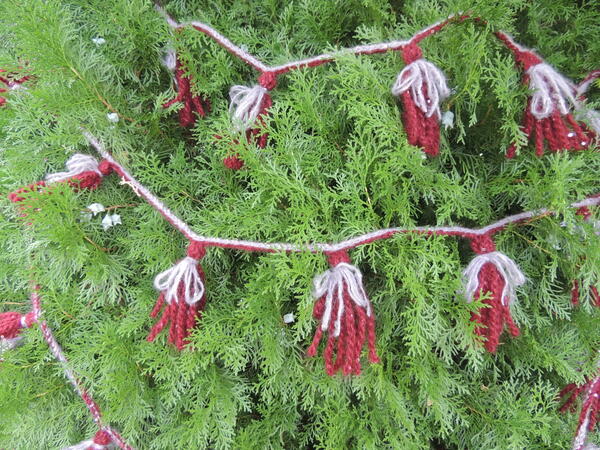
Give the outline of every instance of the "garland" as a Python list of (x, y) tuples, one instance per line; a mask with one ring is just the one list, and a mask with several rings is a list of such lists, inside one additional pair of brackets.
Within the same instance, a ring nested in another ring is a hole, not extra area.
[[(429, 156), (438, 156), (440, 136), (439, 124), (442, 119), (440, 104), (451, 95), (444, 73), (432, 63), (424, 59), (419, 43), (427, 37), (436, 34), (452, 23), (459, 23), (471, 18), (469, 15), (457, 15), (424, 28), (407, 40), (362, 45), (291, 62), (276, 66), (269, 66), (235, 44), (209, 25), (199, 22), (179, 23), (157, 3), (156, 8), (173, 30), (177, 32), (189, 26), (211, 38), (231, 54), (259, 72), (258, 83), (251, 87), (237, 85), (230, 88), (230, 114), (234, 131), (245, 135), (247, 141), (263, 149), (267, 144), (268, 134), (264, 131), (266, 118), (272, 105), (271, 91), (277, 86), (277, 77), (293, 70), (316, 67), (335, 61), (339, 56), (348, 54), (367, 55), (399, 50), (406, 65), (392, 86), (391, 93), (400, 99), (403, 106), (402, 119), (409, 144), (419, 147)], [(523, 117), (522, 131), (528, 140), (534, 140), (537, 156), (543, 156), (545, 146), (551, 151), (587, 149), (600, 132), (600, 114), (585, 107), (585, 94), (594, 80), (600, 76), (600, 70), (591, 71), (579, 85), (563, 76), (532, 50), (519, 45), (506, 32), (498, 31), (493, 34), (510, 50), (517, 64), (523, 71), (523, 81), (531, 92)], [(179, 123), (185, 127), (195, 125), (194, 113), (203, 118), (210, 109), (210, 100), (191, 93), (192, 78), (184, 74), (183, 66), (173, 50), (169, 50), (164, 61), (165, 65), (174, 75), (177, 96), (163, 105), (164, 109), (176, 103), (183, 103), (183, 108), (179, 110)], [(244, 166), (238, 154), (223, 159), (225, 167), (237, 170)], [(516, 157), (517, 143), (512, 143), (506, 151), (506, 158)], [(476, 22), (486, 22), (479, 18), (472, 18)]]
[[(75, 189), (97, 189), (104, 177), (114, 172), (189, 241), (187, 256), (156, 277), (153, 284), (160, 294), (150, 316), (155, 318), (163, 311), (146, 340), (153, 341), (169, 325), (168, 342), (180, 350), (184, 350), (191, 330), (199, 321), (206, 302), (205, 277), (200, 262), (210, 246), (249, 252), (303, 252), (324, 253), (331, 267), (313, 280), (314, 317), (319, 323), (306, 356), (315, 356), (324, 333), (328, 335), (323, 353), (327, 374), (359, 375), (361, 371), (360, 359), (363, 347), (367, 346), (370, 363), (380, 362), (375, 347), (375, 313), (364, 287), (360, 270), (351, 263), (348, 251), (399, 234), (458, 236), (468, 240), (476, 256), (462, 273), (468, 303), (484, 296), (483, 305), (470, 319), (477, 323), (476, 334), (482, 336), (486, 350), (495, 353), (505, 325), (515, 338), (520, 332), (510, 313), (510, 307), (516, 300), (516, 289), (527, 280), (514, 261), (496, 249), (493, 236), (508, 226), (555, 213), (546, 209), (524, 212), (476, 229), (455, 226), (381, 229), (335, 243), (310, 243), (303, 245), (249, 241), (203, 236), (196, 233), (114, 159), (90, 133), (83, 135), (103, 158), (99, 164), (92, 156), (77, 154), (67, 161), (67, 170), (9, 194), (10, 201), (18, 204), (22, 216), (27, 216), (26, 193), (43, 189), (54, 182), (67, 183)], [(268, 136), (264, 129), (272, 102), (270, 93), (276, 86), (278, 76), (293, 70), (319, 66), (333, 61), (342, 54), (364, 55), (400, 51), (406, 66), (399, 74), (390, 91), (403, 102), (402, 116), (409, 144), (421, 147), (432, 157), (439, 153), (439, 123), (442, 119), (440, 103), (451, 94), (442, 70), (423, 58), (418, 42), (444, 29), (449, 23), (466, 21), (468, 15), (454, 16), (423, 29), (408, 40), (364, 45), (275, 66), (268, 66), (230, 41), (208, 25), (198, 22), (179, 24), (157, 5), (169, 25), (177, 31), (188, 25), (210, 37), (232, 54), (261, 73), (255, 87), (232, 86), (230, 112), (235, 129), (260, 148), (267, 146)], [(493, 34), (508, 48), (523, 71), (523, 81), (531, 91), (523, 117), (522, 132), (534, 142), (537, 156), (542, 156), (546, 147), (551, 151), (587, 149), (600, 132), (600, 114), (585, 108), (585, 93), (595, 79), (600, 77), (600, 70), (593, 71), (578, 85), (565, 78), (531, 50), (518, 45), (508, 34), (499, 31)], [(40, 287), (33, 283), (31, 295), (32, 311), (26, 314), (10, 312), (0, 314), (0, 341), (3, 350), (15, 347), (21, 340), (21, 331), (37, 323), (52, 353), (63, 368), (64, 374), (86, 405), (98, 427), (95, 437), (68, 448), (72, 450), (105, 449), (115, 444), (123, 449), (131, 449), (118, 432), (103, 423), (99, 408), (68, 365), (66, 357), (45, 321), (39, 319), (42, 313)], [(208, 98), (192, 93), (193, 82), (174, 51), (168, 51), (164, 63), (173, 74), (177, 96), (163, 105), (164, 109), (180, 102), (179, 121), (185, 128), (194, 125), (197, 116), (205, 117), (212, 107)], [(568, 397), (561, 410), (572, 409), (578, 395), (585, 395), (573, 446), (573, 450), (582, 450), (586, 445), (588, 432), (594, 429), (599, 409), (600, 381), (600, 375), (580, 386), (569, 385), (560, 394)], [(591, 220), (590, 206), (600, 205), (600, 193), (569, 205), (586, 220)], [(18, 78), (0, 76), (0, 93), (19, 88), (29, 77)], [(223, 160), (227, 168), (238, 169), (244, 165), (236, 154)], [(579, 282), (574, 280), (571, 294), (573, 305), (579, 300)], [(517, 146), (514, 142), (505, 153), (511, 159), (516, 155)], [(595, 303), (600, 306), (600, 296), (596, 287), (590, 287)], [(0, 107), (7, 100), (0, 96)]]

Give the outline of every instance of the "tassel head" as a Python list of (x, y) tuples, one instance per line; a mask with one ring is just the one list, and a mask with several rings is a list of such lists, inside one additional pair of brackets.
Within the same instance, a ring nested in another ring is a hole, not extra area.
[(96, 189), (101, 183), (104, 176), (112, 173), (112, 165), (107, 161), (102, 161), (100, 164), (96, 159), (89, 155), (79, 154), (74, 154), (66, 163), (66, 171), (47, 175), (45, 181), (46, 184), (61, 182), (67, 181), (73, 187), (79, 189)]
[[(313, 312), (313, 316), (320, 322), (311, 345), (307, 352), (308, 357), (316, 355), (318, 345), (324, 332), (328, 333), (328, 339), (324, 353), (326, 370), (329, 375), (333, 375), (340, 370), (344, 375), (361, 374), (360, 355), (366, 341), (369, 349), (369, 360), (373, 363), (379, 362), (375, 347), (375, 333), (374, 314), (369, 300), (363, 286), (361, 273), (359, 269), (351, 264), (348, 255), (344, 250), (328, 254), (331, 268), (321, 275), (314, 278), (313, 285), (313, 296), (316, 300)], [(338, 353), (333, 361), (334, 353)]]
[(35, 323), (35, 314), (31, 312), (24, 315), (16, 312), (7, 312), (3, 313), (0, 313), (0, 337), (7, 339), (13, 339), (18, 337), (22, 329), (31, 327), (32, 324)]

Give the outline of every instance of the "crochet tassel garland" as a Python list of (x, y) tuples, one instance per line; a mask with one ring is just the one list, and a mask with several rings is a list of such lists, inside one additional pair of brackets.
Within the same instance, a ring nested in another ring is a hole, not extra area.
[[(573, 117), (572, 110), (584, 111), (577, 86), (567, 78), (563, 76), (531, 51), (519, 47), (503, 36), (499, 36), (513, 53), (517, 61), (525, 71), (523, 80), (528, 86), (532, 93), (528, 100), (523, 120), (522, 130), (528, 139), (534, 138), (537, 156), (542, 156), (546, 145), (553, 152), (564, 150), (582, 150), (588, 147), (596, 135), (583, 122), (579, 122)], [(516, 154), (517, 147), (514, 142), (507, 150), (506, 157), (513, 158)]]
[(197, 318), (200, 318), (206, 300), (204, 284), (204, 274), (199, 262), (205, 254), (205, 248), (201, 243), (191, 242), (188, 248), (187, 256), (171, 268), (159, 274), (154, 281), (154, 287), (161, 292), (151, 313), (151, 317), (155, 318), (166, 303), (163, 313), (159, 321), (155, 324), (147, 338), (149, 342), (153, 341), (160, 332), (170, 323), (168, 341), (179, 350), (183, 350), (187, 342), (191, 329), (195, 326)]
[(403, 121), (408, 140), (411, 145), (422, 147), (426, 154), (433, 156), (439, 155), (439, 122), (441, 118), (440, 103), (450, 95), (444, 74), (433, 64), (423, 59), (421, 50), (416, 44), (412, 43), (402, 48), (402, 56), (407, 66), (402, 70), (392, 88), (392, 94), (401, 98), (403, 105)]
[[(269, 114), (269, 110), (272, 105), (272, 100), (269, 92), (275, 87), (277, 82), (276, 75), (271, 72), (263, 72), (258, 80), (258, 84), (252, 87), (238, 85), (234, 86), (230, 89), (230, 106), (229, 110), (233, 125), (236, 131), (245, 133), (248, 142), (253, 142), (260, 148), (264, 148), (268, 140), (268, 133), (263, 132), (262, 128), (265, 124), (265, 117)], [(236, 155), (227, 157), (224, 161), (225, 166), (231, 169), (237, 170), (243, 166), (243, 161)]]
[(472, 314), (471, 320), (481, 325), (476, 328), (476, 334), (486, 338), (485, 349), (494, 354), (499, 343), (500, 336), (506, 323), (512, 336), (516, 337), (521, 333), (510, 315), (510, 306), (516, 299), (515, 288), (525, 283), (525, 277), (513, 261), (501, 252), (496, 251), (495, 245), (490, 237), (485, 234), (471, 239), (471, 247), (478, 255), (463, 272), (467, 301), (471, 302), (483, 296), (488, 296), (483, 302), (488, 307), (483, 307), (477, 312)]
[(198, 116), (204, 118), (210, 110), (210, 101), (206, 98), (192, 93), (191, 86), (192, 82), (191, 77), (185, 75), (184, 67), (173, 51), (169, 51), (163, 61), (164, 65), (171, 71), (174, 77), (174, 81), (177, 91), (177, 95), (172, 99), (162, 104), (163, 108), (167, 108), (176, 103), (182, 103), (183, 107), (178, 111), (180, 125), (183, 127), (190, 127), (194, 125)]
[(107, 450), (114, 447), (112, 437), (105, 431), (100, 429), (95, 435), (93, 439), (84, 441), (78, 444), (68, 447), (67, 447), (62, 450)]
[(577, 430), (572, 449), (575, 450), (584, 450), (586, 447), (587, 436), (595, 427), (600, 409), (600, 375), (587, 381), (584, 385), (578, 386), (574, 384), (567, 385), (559, 394), (559, 398), (566, 398), (566, 400), (559, 410), (562, 412), (569, 410), (574, 412), (575, 408), (575, 401), (580, 394), (585, 393), (579, 418)]
[[(363, 346), (367, 342), (369, 353), (369, 362), (374, 363), (379, 362), (375, 347), (375, 317), (369, 300), (364, 289), (360, 270), (351, 264), (348, 255), (344, 250), (327, 255), (331, 268), (322, 275), (315, 277), (313, 295), (317, 300), (313, 310), (313, 316), (320, 322), (312, 342), (306, 353), (311, 357), (316, 355), (318, 346), (324, 332), (328, 332), (328, 338), (324, 353), (326, 372), (331, 376), (340, 371), (345, 375), (359, 375), (361, 371), (360, 357)], [(334, 352), (336, 356), (334, 362)]]

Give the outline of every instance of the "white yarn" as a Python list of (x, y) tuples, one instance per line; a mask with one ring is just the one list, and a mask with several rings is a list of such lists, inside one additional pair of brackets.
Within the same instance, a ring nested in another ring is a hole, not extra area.
[(176, 66), (177, 59), (175, 50), (172, 48), (167, 48), (163, 57), (162, 60), (163, 65), (171, 72), (175, 72)]
[(575, 118), (579, 121), (583, 121), (584, 122), (595, 131), (596, 134), (600, 136), (600, 112), (587, 108), (580, 103), (576, 107), (576, 114)]
[(259, 114), (264, 97), (267, 92), (267, 89), (259, 85), (251, 87), (236, 85), (231, 88), (229, 93), (231, 102), (229, 110), (234, 126), (237, 131), (244, 131), (251, 128)]
[(325, 296), (325, 309), (322, 317), (321, 330), (327, 331), (331, 321), (334, 295), (339, 299), (335, 315), (334, 330), (333, 337), (339, 336), (341, 328), (341, 321), (344, 311), (343, 295), (345, 286), (350, 297), (353, 302), (366, 310), (367, 316), (371, 316), (371, 306), (363, 286), (362, 279), (362, 274), (358, 268), (348, 263), (341, 263), (321, 274), (315, 277), (313, 281), (313, 298), (318, 299)]
[(82, 154), (74, 154), (66, 163), (66, 167), (67, 171), (46, 175), (46, 182), (52, 183), (66, 180), (87, 171), (93, 171), (97, 173), (101, 176), (103, 176), (99, 170), (97, 160), (91, 156)]
[[(392, 88), (392, 94), (397, 96), (410, 89), (412, 97), (416, 105), (429, 117), (435, 114), (439, 120), (441, 116), (440, 109), (440, 103), (450, 95), (450, 91), (447, 86), (446, 79), (442, 71), (432, 63), (423, 59), (418, 59), (407, 66), (401, 71)], [(422, 91), (425, 86), (426, 94)]]
[(0, 337), (0, 356), (6, 351), (12, 350), (18, 346), (22, 343), (23, 338), (22, 336), (18, 336), (14, 338), (5, 338), (1, 336)]
[(154, 287), (165, 294), (165, 299), (168, 303), (177, 302), (177, 297), (180, 283), (184, 284), (184, 300), (188, 305), (192, 305), (201, 300), (204, 294), (204, 284), (197, 270), (198, 260), (188, 256), (169, 269), (157, 275), (154, 280)]
[(483, 266), (487, 263), (492, 263), (500, 273), (505, 282), (501, 299), (503, 305), (509, 304), (510, 306), (516, 299), (515, 288), (525, 283), (526, 279), (524, 275), (515, 263), (506, 254), (496, 251), (476, 256), (463, 272), (463, 279), (465, 286), (465, 294), (469, 303), (473, 301), (479, 284), (478, 276)]
[(529, 87), (533, 91), (530, 109), (531, 113), (538, 119), (543, 119), (549, 117), (554, 111), (556, 106), (562, 115), (568, 114), (572, 105), (577, 107), (579, 103), (576, 98), (577, 89), (573, 83), (549, 65), (545, 63), (540, 63), (531, 67), (527, 72), (530, 78)]

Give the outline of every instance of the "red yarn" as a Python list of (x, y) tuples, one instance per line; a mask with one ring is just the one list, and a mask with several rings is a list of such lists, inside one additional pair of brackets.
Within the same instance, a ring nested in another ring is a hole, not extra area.
[[(107, 446), (113, 442), (111, 437), (106, 431), (102, 430), (99, 430), (95, 435), (93, 439), (93, 443), (99, 445), (103, 446)], [(87, 450), (95, 450), (93, 446), (89, 446)]]
[[(347, 285), (343, 282), (342, 296), (333, 294), (332, 311), (337, 311), (339, 303), (343, 302), (344, 308), (339, 336), (334, 337), (335, 320), (333, 313), (328, 327), (328, 338), (323, 355), (325, 360), (326, 373), (331, 376), (340, 371), (346, 376), (351, 374), (360, 375), (361, 371), (360, 357), (362, 349), (366, 341), (369, 352), (369, 361), (374, 364), (379, 362), (375, 347), (375, 319), (373, 309), (368, 317), (366, 309), (356, 304), (350, 296)], [(326, 304), (326, 294), (316, 301), (313, 311), (313, 316), (319, 323), (312, 342), (307, 351), (307, 356), (311, 357), (316, 355), (318, 346), (323, 334), (321, 325)], [(341, 263), (349, 263), (350, 259), (346, 251), (339, 251), (328, 254), (328, 259), (331, 266), (335, 267)]]
[[(151, 330), (147, 338), (147, 342), (152, 342), (161, 331), (170, 323), (168, 342), (172, 344), (179, 350), (183, 350), (188, 343), (187, 339), (197, 320), (201, 318), (206, 301), (206, 293), (202, 296), (201, 300), (191, 305), (185, 302), (184, 298), (185, 294), (185, 287), (182, 281), (178, 288), (177, 301), (167, 304), (160, 319), (156, 323)], [(203, 244), (193, 241), (189, 244), (187, 255), (192, 258), (199, 260), (205, 255), (205, 249)], [(150, 316), (155, 319), (165, 304), (165, 293), (161, 292), (150, 315)], [(203, 282), (205, 278), (201, 265), (197, 264), (197, 270)]]
[[(7, 87), (5, 88), (0, 87), (0, 94), (7, 92), (11, 86), (18, 85), (22, 84), (30, 78), (30, 76), (25, 76), (19, 79), (11, 79), (10, 74), (5, 77), (0, 75), (0, 82), (4, 84)], [(6, 104), (6, 98), (2, 96), (0, 99), (0, 108)], [(6, 71), (0, 68), (0, 73), (6, 73)]]
[(237, 155), (232, 155), (223, 159), (223, 163), (226, 168), (233, 170), (240, 170), (244, 165), (244, 161)]
[(24, 315), (16, 312), (6, 312), (4, 313), (0, 313), (0, 336), (7, 339), (11, 339), (16, 337), (19, 335), (22, 328), (29, 328), (35, 321), (35, 316), (33, 312), (28, 313)]
[[(520, 335), (520, 331), (512, 319), (510, 312), (509, 305), (504, 305), (502, 301), (502, 293), (505, 285), (505, 281), (501, 274), (493, 263), (488, 263), (483, 265), (478, 275), (479, 285), (476, 293), (474, 297), (476, 300), (483, 296), (488, 296), (483, 302), (486, 306), (479, 309), (479, 311), (472, 313), (471, 320), (480, 324), (475, 330), (476, 335), (486, 338), (484, 346), (491, 353), (495, 353), (502, 333), (505, 325), (507, 326), (510, 333), (514, 338)], [(478, 254), (483, 254), (495, 251), (495, 246), (490, 236), (484, 235), (471, 239), (471, 246), (474, 252)]]
[[(253, 142), (261, 149), (266, 147), (268, 140), (268, 133), (263, 131), (263, 129), (266, 124), (265, 119), (269, 114), (269, 110), (272, 105), (272, 98), (268, 92), (264, 94), (259, 112), (256, 121), (257, 126), (246, 131), (246, 137), (249, 143)], [(258, 77), (258, 82), (261, 86), (270, 91), (276, 87), (277, 81), (276, 74), (272, 72), (264, 72)]]
[[(423, 148), (426, 154), (436, 157), (439, 153), (440, 132), (439, 127), (439, 120), (436, 114), (433, 114), (429, 117), (416, 105), (412, 96), (408, 90), (400, 94), (403, 107), (402, 119), (409, 144), (415, 146)], [(422, 51), (416, 44), (410, 43), (402, 48), (402, 56), (406, 64), (414, 62), (422, 57)], [(427, 86), (423, 83), (422, 89), (424, 97), (428, 97)]]
[(193, 94), (191, 90), (191, 77), (186, 76), (181, 61), (177, 57), (175, 72), (176, 87), (178, 91), (176, 97), (163, 104), (163, 108), (167, 108), (176, 103), (182, 103), (183, 107), (178, 111), (180, 125), (184, 127), (190, 127), (194, 125), (196, 121), (196, 117), (194, 113), (198, 114), (202, 118), (206, 116), (207, 112), (210, 112), (210, 101), (208, 98)]

